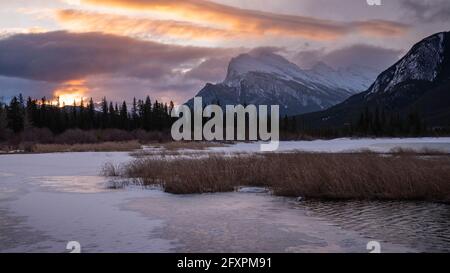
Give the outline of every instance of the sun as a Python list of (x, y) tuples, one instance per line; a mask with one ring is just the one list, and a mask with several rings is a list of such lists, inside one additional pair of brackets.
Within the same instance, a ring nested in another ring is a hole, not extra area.
[(53, 92), (54, 99), (53, 102), (55, 104), (59, 104), (61, 107), (69, 105), (80, 105), (82, 101), (85, 102), (86, 100), (86, 95), (89, 90), (86, 84), (86, 80), (72, 80), (64, 83)]

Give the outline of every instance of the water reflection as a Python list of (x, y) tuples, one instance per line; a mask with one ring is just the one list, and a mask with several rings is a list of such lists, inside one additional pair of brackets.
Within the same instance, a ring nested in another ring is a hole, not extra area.
[(317, 201), (309, 201), (298, 204), (303, 208), (307, 208), (310, 215), (327, 219), (340, 227), (356, 231), (366, 237), (392, 243), (405, 245), (424, 252), (448, 252), (450, 248), (450, 205), (436, 203), (418, 202), (412, 202), (362, 201), (330, 202)]
[[(191, 195), (173, 195), (154, 191), (152, 195), (147, 197), (133, 200), (126, 205), (126, 209), (134, 210), (151, 219), (163, 219), (166, 225), (161, 231), (162, 238), (170, 240), (176, 240), (179, 244), (176, 251), (183, 252), (367, 252), (366, 246), (368, 239), (355, 232), (342, 229), (331, 224), (325, 219), (320, 219), (306, 215), (304, 209), (294, 209), (292, 199), (272, 196), (267, 193), (249, 193), (243, 192)], [(414, 250), (402, 246), (386, 243), (383, 248), (388, 252), (410, 252)]]

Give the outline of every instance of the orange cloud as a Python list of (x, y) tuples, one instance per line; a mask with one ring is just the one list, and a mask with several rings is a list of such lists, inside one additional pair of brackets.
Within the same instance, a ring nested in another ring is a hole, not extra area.
[(367, 35), (378, 36), (398, 36), (404, 34), (405, 30), (405, 25), (388, 21), (382, 20), (370, 20), (372, 21), (367, 21), (359, 22), (357, 27), (358, 27), (361, 32), (367, 34)]
[(60, 10), (56, 13), (58, 21), (68, 28), (74, 31), (85, 32), (93, 31), (119, 35), (123, 35), (143, 38), (150, 37), (167, 37), (197, 39), (214, 39), (228, 37), (235, 35), (230, 31), (192, 24), (187, 22), (183, 22), (166, 20), (160, 20), (133, 18), (125, 16), (99, 13), (88, 12), (75, 10)]
[(244, 9), (229, 6), (204, 0), (81, 0), (82, 3), (105, 6), (109, 6), (137, 10), (147, 10), (167, 13), (186, 20), (207, 23), (221, 26), (230, 29), (234, 31), (252, 33), (258, 35), (289, 35), (318, 40), (332, 40), (354, 32), (361, 32), (364, 34), (373, 34), (387, 36), (399, 35), (405, 33), (408, 28), (406, 25), (389, 21), (372, 20), (359, 22), (341, 22), (330, 20), (326, 20), (303, 16), (287, 15)]

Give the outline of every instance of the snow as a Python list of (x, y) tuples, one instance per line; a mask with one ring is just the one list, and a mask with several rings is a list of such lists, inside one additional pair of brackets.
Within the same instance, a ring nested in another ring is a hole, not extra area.
[(227, 80), (232, 80), (232, 78), (239, 75), (243, 75), (249, 72), (263, 72), (272, 74), (276, 74), (288, 80), (293, 80), (291, 79), (297, 78), (301, 80), (307, 80), (307, 75), (298, 67), (294, 64), (290, 62), (278, 55), (274, 54), (259, 54), (255, 56), (248, 54), (243, 54), (231, 60), (228, 73)]
[(366, 90), (375, 78), (376, 73), (367, 69), (358, 68), (348, 69), (342, 69), (336, 70), (323, 63), (319, 63), (310, 70), (304, 70), (280, 56), (272, 53), (266, 53), (262, 54), (244, 54), (232, 59), (229, 65), (227, 78), (224, 83), (230, 86), (239, 87), (239, 77), (249, 72), (262, 72), (277, 75), (277, 77), (287, 80), (295, 81), (308, 86), (314, 87), (341, 88), (353, 93), (360, 92)]
[[(366, 90), (376, 77), (376, 73), (366, 68), (358, 67), (334, 69), (324, 64), (318, 64), (314, 69), (304, 70), (281, 56), (271, 53), (241, 54), (230, 61), (226, 78), (223, 82), (214, 85), (208, 84), (196, 95), (213, 104), (218, 100), (223, 104), (238, 104), (273, 105), (290, 106), (286, 108), (281, 107), (282, 115), (295, 115), (307, 112), (323, 110), (343, 101), (352, 95)], [(187, 103), (192, 105), (193, 98)]]
[(311, 69), (307, 71), (310, 79), (314, 79), (314, 81), (321, 84), (331, 88), (341, 88), (347, 90), (352, 94), (367, 90), (372, 82), (376, 79), (377, 74), (378, 73), (370, 69), (361, 67), (345, 68), (341, 68), (336, 70), (330, 67), (323, 63), (319, 63)]
[(435, 80), (438, 74), (439, 66), (443, 63), (444, 49), (444, 33), (440, 33), (440, 34), (429, 37), (411, 49), (394, 67), (389, 69), (378, 78), (369, 92), (369, 94), (380, 92), (389, 92), (400, 83), (410, 80), (423, 80), (431, 82)]
[(266, 193), (270, 191), (266, 188), (256, 187), (239, 187), (237, 190), (237, 192), (246, 193)]
[[(419, 151), (426, 148), (427, 149), (437, 150), (450, 153), (450, 140), (449, 136), (444, 138), (376, 138), (356, 139), (344, 138), (329, 140), (299, 141), (281, 141), (278, 151), (283, 152), (295, 151), (316, 152), (338, 153), (343, 152), (356, 152), (364, 150), (369, 150), (382, 153), (388, 152), (394, 148), (402, 148), (411, 149)], [(259, 142), (255, 142), (251, 143), (238, 143), (225, 147), (213, 147), (208, 150), (216, 152), (230, 153), (241, 152), (248, 153), (259, 152), (260, 144)]]

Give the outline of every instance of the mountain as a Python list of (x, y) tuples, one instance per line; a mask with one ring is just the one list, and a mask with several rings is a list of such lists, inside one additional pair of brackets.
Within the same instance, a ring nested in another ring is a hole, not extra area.
[[(371, 82), (375, 79), (376, 73), (367, 68), (342, 69), (336, 70), (323, 63), (319, 63), (311, 69), (304, 70), (277, 54), (265, 52), (253, 52), (240, 55), (232, 59), (229, 64), (226, 78), (223, 82), (216, 84), (209, 83), (195, 96), (202, 97), (204, 104), (213, 104), (218, 102), (222, 105), (252, 104), (259, 105), (280, 105), (280, 115), (294, 115), (322, 110), (341, 102), (350, 96), (367, 89)], [(186, 104), (193, 105), (192, 99)]]
[(342, 127), (346, 124), (350, 123), (354, 124), (365, 109), (377, 109), (391, 113), (397, 113), (404, 116), (413, 111), (417, 111), (428, 126), (450, 126), (450, 32), (441, 32), (426, 38), (414, 45), (408, 53), (395, 64), (380, 74), (372, 85), (365, 92), (352, 96), (345, 101), (324, 111), (302, 115), (301, 119), (313, 128), (319, 128)]

